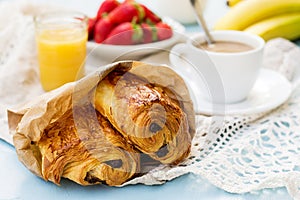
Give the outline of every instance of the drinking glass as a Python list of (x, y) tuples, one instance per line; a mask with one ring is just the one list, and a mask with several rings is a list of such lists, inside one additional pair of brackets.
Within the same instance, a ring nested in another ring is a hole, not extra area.
[(83, 14), (76, 12), (53, 12), (44, 14), (35, 17), (35, 21), (36, 39), (38, 55), (40, 78), (42, 86), (45, 91), (50, 91), (66, 83), (74, 81), (84, 76), (85, 71), (84, 67), (86, 56), (86, 44), (88, 36), (87, 29), (87, 24), (88, 18)]

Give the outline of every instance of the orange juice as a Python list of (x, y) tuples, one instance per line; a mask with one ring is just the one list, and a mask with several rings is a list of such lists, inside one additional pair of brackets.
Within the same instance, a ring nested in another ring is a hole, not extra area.
[(84, 76), (84, 66), (86, 55), (86, 51), (87, 33), (86, 26), (82, 26), (79, 24), (69, 23), (71, 24), (66, 24), (63, 20), (59, 21), (59, 19), (56, 25), (53, 20), (48, 23), (44, 23), (43, 25), (38, 27), (36, 33), (36, 39), (38, 52), (38, 56), (40, 71), (40, 77), (41, 83), (45, 91), (48, 91), (56, 88), (66, 83), (74, 81)]

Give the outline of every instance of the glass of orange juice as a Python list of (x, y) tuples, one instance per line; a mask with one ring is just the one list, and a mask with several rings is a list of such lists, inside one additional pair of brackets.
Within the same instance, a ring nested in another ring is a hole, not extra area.
[(50, 12), (52, 13), (43, 14), (35, 17), (36, 41), (37, 45), (40, 74), (40, 78), (42, 86), (45, 91), (49, 91), (58, 87), (66, 83), (74, 81), (84, 76), (85, 71), (84, 68), (86, 56), (86, 44), (88, 35), (87, 30), (87, 24), (88, 18), (83, 14), (76, 12)]

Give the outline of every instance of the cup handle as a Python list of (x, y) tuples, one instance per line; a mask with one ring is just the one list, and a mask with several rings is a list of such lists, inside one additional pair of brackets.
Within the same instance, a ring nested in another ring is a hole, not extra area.
[(177, 66), (182, 66), (184, 63), (183, 59), (181, 58), (184, 58), (186, 59), (185, 51), (186, 52), (189, 50), (187, 45), (185, 43), (182, 43), (175, 45), (171, 50), (169, 55), (170, 63), (176, 67)]
[(197, 53), (192, 49), (185, 43), (182, 43), (175, 45), (171, 50), (169, 54), (169, 60), (173, 69), (184, 78), (189, 79), (194, 78), (192, 79), (197, 79), (201, 78), (195, 66), (194, 61), (197, 60)]
[(223, 83), (218, 71), (216, 67), (209, 57), (205, 51), (198, 50), (198, 51), (192, 48), (185, 43), (181, 43), (174, 46), (171, 50), (169, 57), (170, 62), (174, 70), (186, 80), (190, 88), (192, 89), (196, 96), (202, 96), (207, 99), (213, 102), (224, 102), (225, 96)]

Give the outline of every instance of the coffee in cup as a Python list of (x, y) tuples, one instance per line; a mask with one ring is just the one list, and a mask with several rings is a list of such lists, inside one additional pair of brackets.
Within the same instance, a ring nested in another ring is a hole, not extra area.
[(253, 49), (253, 47), (249, 45), (240, 42), (226, 41), (216, 41), (212, 44), (208, 44), (206, 41), (205, 43), (197, 44), (196, 47), (197, 47), (204, 50), (216, 52), (232, 53), (249, 51)]
[[(173, 47), (169, 55), (171, 65), (175, 71), (183, 77), (192, 93), (196, 94), (196, 100), (199, 96), (215, 104), (224, 104), (240, 102), (247, 98), (258, 76), (262, 63), (263, 49), (265, 44), (263, 39), (259, 36), (241, 31), (225, 30), (227, 31), (214, 31), (210, 33), (216, 42), (217, 41), (214, 47), (210, 49), (209, 45), (206, 45), (208, 49), (206, 50), (204, 45), (206, 41), (204, 33), (197, 35), (190, 39), (185, 43), (178, 44)], [(198, 48), (199, 43), (204, 47)], [(235, 47), (236, 52), (232, 52)], [(247, 47), (240, 47), (245, 45)], [(236, 47), (237, 43), (239, 47)]]

